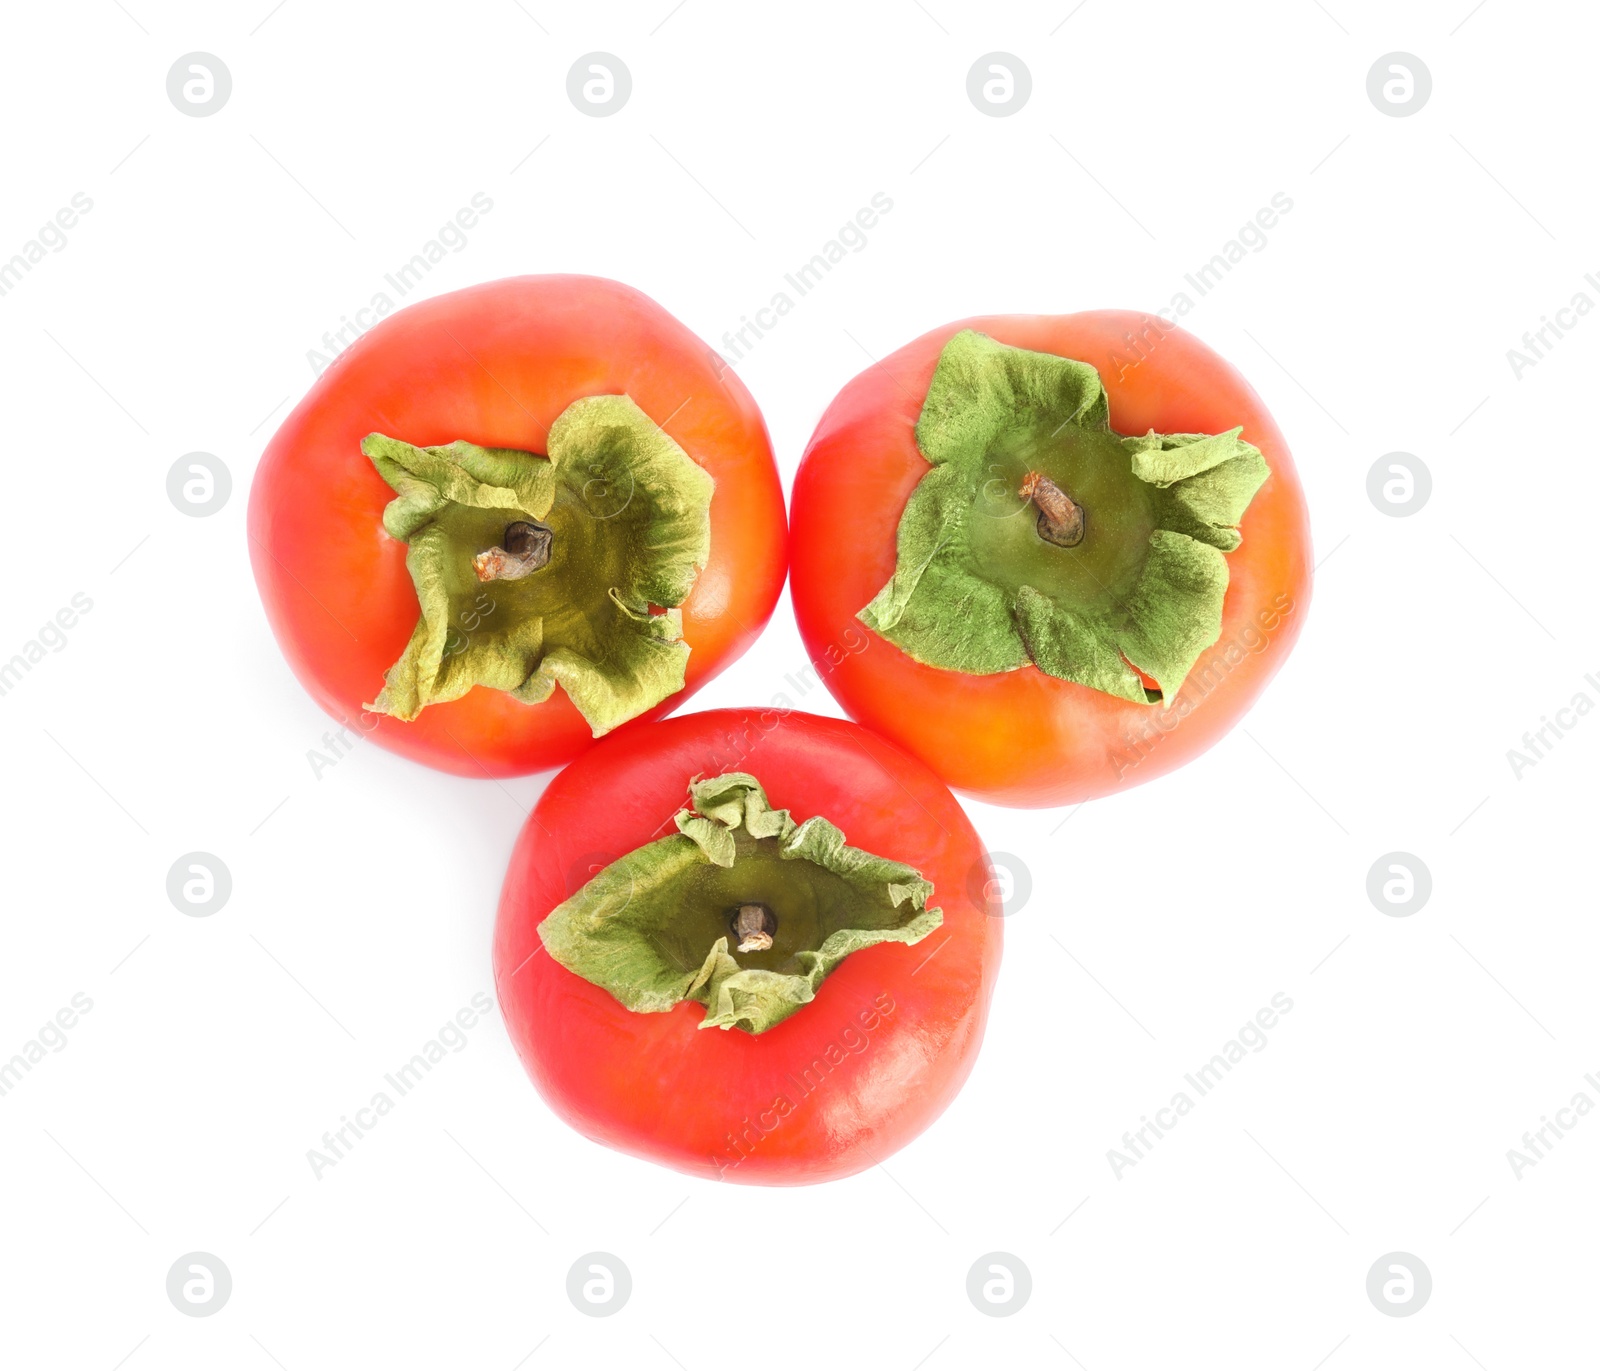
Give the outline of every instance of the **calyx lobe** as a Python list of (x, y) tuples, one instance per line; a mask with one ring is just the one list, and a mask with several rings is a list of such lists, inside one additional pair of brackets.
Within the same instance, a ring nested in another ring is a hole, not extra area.
[(501, 690), (525, 704), (540, 704), (560, 684), (597, 737), (683, 689), (689, 649), (682, 635), (681, 607), (709, 556), (712, 479), (628, 397), (610, 394), (580, 399), (564, 410), (548, 432), (547, 454), (482, 447), (464, 440), (425, 448), (375, 432), (361, 448), (396, 494), (384, 510), (383, 529), (408, 545), (407, 562), (421, 611), (411, 638), (369, 709), (410, 721), (430, 705), (456, 700), (475, 686)]
[[(662, 1013), (689, 999), (706, 1007), (700, 1026), (764, 1033), (812, 1001), (825, 978), (849, 955), (879, 943), (918, 943), (944, 921), (941, 909), (925, 907), (934, 887), (911, 866), (846, 845), (844, 833), (821, 815), (797, 824), (786, 810), (772, 808), (758, 780), (736, 771), (690, 784), (690, 805), (674, 816), (677, 834), (645, 844), (610, 863), (541, 922), (538, 931), (545, 948), (558, 963), (611, 993), (626, 1009)], [(765, 948), (760, 937), (750, 937), (748, 951), (730, 947), (730, 908), (747, 934), (770, 931)]]
[(926, 665), (973, 674), (991, 674), (1031, 666), (1136, 703), (1169, 703), (1201, 654), (1218, 640), (1229, 574), (1226, 554), (1240, 546), (1239, 521), (1270, 471), (1259, 450), (1241, 438), (1240, 426), (1223, 433), (1124, 436), (1112, 431), (1108, 396), (1095, 368), (1077, 360), (1003, 345), (971, 329), (951, 338), (941, 353), (916, 427), (917, 443), (931, 468), (911, 493), (897, 529), (897, 563), (892, 577), (857, 617)]

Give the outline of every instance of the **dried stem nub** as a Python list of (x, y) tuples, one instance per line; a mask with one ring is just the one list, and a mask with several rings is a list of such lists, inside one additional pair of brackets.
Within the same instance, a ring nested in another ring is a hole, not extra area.
[(1021, 484), (1019, 495), (1025, 500), (1031, 500), (1039, 509), (1036, 528), (1040, 538), (1056, 546), (1071, 548), (1081, 543), (1085, 535), (1086, 516), (1083, 507), (1075, 502), (1048, 477), (1040, 473), (1030, 472)]
[(737, 951), (744, 953), (770, 950), (773, 945), (773, 939), (777, 926), (776, 918), (768, 907), (759, 903), (749, 902), (737, 906), (730, 917), (730, 926), (737, 943)]
[(479, 553), (472, 559), (475, 572), (481, 582), (522, 579), (546, 566), (550, 560), (553, 531), (547, 526), (536, 521), (517, 521), (508, 525), (503, 534), (503, 546), (496, 546)]

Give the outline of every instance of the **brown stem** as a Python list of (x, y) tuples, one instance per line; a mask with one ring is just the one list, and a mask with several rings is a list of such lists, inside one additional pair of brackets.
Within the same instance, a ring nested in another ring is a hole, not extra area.
[(495, 546), (476, 555), (473, 559), (474, 570), (480, 582), (523, 579), (547, 565), (551, 557), (552, 530), (541, 523), (530, 521), (518, 521), (507, 526), (503, 536), (504, 546)]
[(1085, 535), (1086, 516), (1083, 507), (1075, 502), (1048, 477), (1036, 472), (1029, 472), (1019, 489), (1020, 498), (1033, 501), (1040, 511), (1035, 525), (1040, 538), (1056, 546), (1071, 548), (1079, 544)]
[(773, 936), (777, 926), (775, 917), (767, 907), (758, 903), (747, 903), (739, 905), (734, 912), (731, 924), (734, 935), (738, 940), (737, 950), (741, 952), (766, 951), (773, 947)]

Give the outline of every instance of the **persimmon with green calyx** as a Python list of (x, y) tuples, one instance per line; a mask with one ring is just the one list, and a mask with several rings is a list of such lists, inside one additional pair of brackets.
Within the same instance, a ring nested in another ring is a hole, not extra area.
[(722, 710), (622, 730), (584, 754), (550, 783), (518, 840), (501, 898), (494, 949), (496, 987), (510, 1035), (533, 1080), (552, 1107), (584, 1134), (606, 1145), (708, 1178), (760, 1184), (804, 1184), (848, 1175), (877, 1163), (922, 1131), (952, 1100), (977, 1057), (1000, 954), (1000, 914), (982, 844), (952, 795), (925, 766), (851, 723), (782, 711)]
[(673, 708), (748, 647), (771, 614), (787, 568), (787, 539), (781, 491), (764, 424), (749, 394), (709, 347), (636, 290), (594, 277), (548, 276), (501, 280), (425, 301), (385, 318), (337, 358), (270, 442), (254, 480), (248, 521), (252, 560), (270, 622), (295, 673), (327, 712), (406, 756), (458, 774), (505, 776), (561, 765), (608, 731)]
[[(1259, 399), (1233, 368), (1188, 334), (1152, 316), (1102, 311), (1061, 317), (1002, 316), (946, 326), (903, 348), (847, 385), (819, 423), (794, 482), (792, 592), (798, 623), (820, 676), (851, 715), (921, 757), (950, 785), (996, 803), (1030, 806), (1080, 802), (1161, 775), (1204, 751), (1239, 720), (1288, 654), (1309, 609), (1309, 533), (1303, 495), (1285, 443)], [(843, 650), (863, 623), (872, 630), (866, 648)]]

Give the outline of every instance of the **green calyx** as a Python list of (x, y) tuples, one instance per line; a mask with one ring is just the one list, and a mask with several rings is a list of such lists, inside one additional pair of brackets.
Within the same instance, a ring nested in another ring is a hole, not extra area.
[[(687, 999), (707, 1007), (699, 1027), (765, 1032), (811, 1001), (823, 980), (852, 952), (883, 942), (916, 943), (942, 924), (942, 911), (924, 907), (933, 887), (912, 867), (847, 846), (842, 831), (818, 815), (796, 825), (787, 810), (772, 809), (758, 780), (745, 773), (730, 773), (690, 784), (690, 806), (676, 814), (678, 834), (648, 843), (611, 863), (543, 920), (538, 929), (544, 947), (559, 964), (610, 993), (632, 1012), (665, 1012)], [(735, 929), (738, 910), (754, 906), (770, 912), (770, 947), (739, 951)]]
[[(501, 690), (530, 705), (547, 700), (559, 683), (598, 737), (683, 689), (688, 654), (679, 611), (709, 555), (712, 479), (627, 396), (608, 394), (574, 401), (548, 431), (548, 456), (457, 441), (442, 447), (419, 447), (375, 432), (361, 446), (396, 495), (382, 516), (385, 531), (408, 544), (407, 563), (422, 611), (410, 640), (369, 709), (410, 721), (429, 705), (457, 699), (476, 685)], [(504, 555), (518, 528), (543, 540), (541, 566)]]
[[(940, 355), (916, 428), (918, 447), (932, 468), (912, 492), (898, 525), (896, 572), (858, 617), (919, 662), (968, 674), (993, 674), (1027, 666), (1138, 703), (1170, 702), (1200, 655), (1219, 639), (1229, 553), (1241, 544), (1237, 524), (1269, 473), (1265, 459), (1235, 428), (1222, 434), (1118, 435), (1110, 426), (1109, 400), (1095, 368), (1077, 360), (1003, 345), (974, 330), (953, 336)], [(1070, 547), (1049, 510), (1063, 492), (1078, 509)]]

